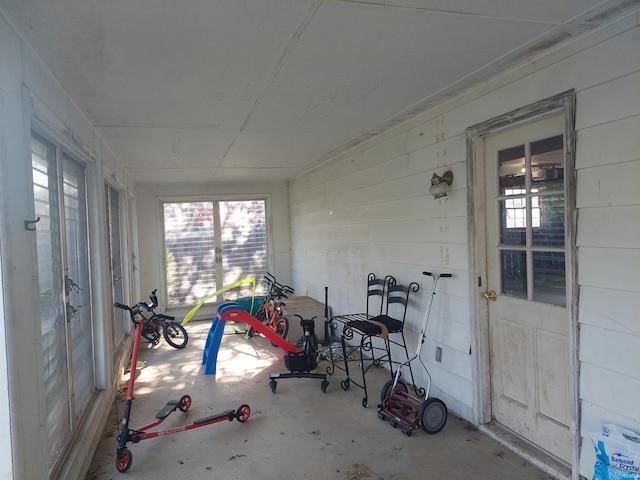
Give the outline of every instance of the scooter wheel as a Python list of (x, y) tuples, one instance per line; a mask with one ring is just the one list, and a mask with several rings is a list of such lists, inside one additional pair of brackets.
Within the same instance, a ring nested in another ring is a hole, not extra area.
[(131, 451), (126, 448), (118, 451), (116, 458), (116, 467), (119, 472), (123, 473), (127, 471), (131, 466), (133, 461), (133, 457)]
[(243, 423), (249, 419), (251, 411), (249, 406), (247, 404), (243, 404), (237, 409), (236, 414), (236, 419), (241, 423)]
[(277, 387), (277, 382), (274, 380), (272, 380), (269, 382), (269, 386), (273, 394), (274, 392), (274, 395)]
[(191, 397), (188, 395), (183, 395), (180, 400), (178, 405), (178, 409), (183, 412), (185, 412), (190, 408), (192, 401)]
[(326, 380), (323, 380), (321, 383), (321, 389), (322, 393), (326, 393), (327, 388), (329, 384), (330, 383)]
[(444, 427), (446, 423), (448, 415), (447, 407), (441, 399), (433, 398), (427, 398), (421, 405), (418, 414), (418, 418), (421, 424), (421, 428), (427, 433), (431, 434), (435, 434), (441, 431)]

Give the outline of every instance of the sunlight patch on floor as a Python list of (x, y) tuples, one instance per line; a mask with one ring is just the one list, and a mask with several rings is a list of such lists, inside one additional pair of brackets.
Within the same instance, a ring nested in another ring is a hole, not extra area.
[(272, 365), (282, 360), (279, 354), (280, 350), (276, 350), (272, 353), (258, 350), (249, 343), (239, 343), (225, 348), (221, 348), (218, 354), (217, 364), (216, 379), (217, 383), (226, 383), (237, 382), (243, 379), (253, 377)]

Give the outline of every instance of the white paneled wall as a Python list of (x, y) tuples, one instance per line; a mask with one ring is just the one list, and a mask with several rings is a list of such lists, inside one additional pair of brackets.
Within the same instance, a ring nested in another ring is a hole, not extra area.
[[(637, 400), (640, 395), (640, 57), (634, 53), (640, 45), (640, 30), (636, 28), (616, 39), (605, 53), (619, 59), (620, 69), (607, 71), (611, 79), (602, 79), (578, 93), (576, 127), (578, 135), (576, 165), (578, 172), (578, 230), (580, 301), (580, 382), (582, 443), (581, 471), (591, 473), (594, 454), (588, 434), (589, 421), (614, 423), (636, 431), (640, 431), (640, 411)], [(631, 45), (626, 48), (619, 42), (626, 37)], [(620, 50), (629, 52), (623, 63)]]
[[(431, 280), (421, 274), (425, 270), (454, 272), (454, 278), (441, 281), (428, 329), (429, 340), (422, 349), (422, 357), (430, 362), (435, 389), (447, 385), (448, 402), (460, 413), (469, 415), (472, 403), (470, 348), (470, 318), (466, 287), (468, 283), (468, 247), (466, 185), (466, 138), (464, 129), (450, 134), (444, 117), (439, 117), (358, 150), (292, 183), (290, 189), (293, 276), (295, 285), (319, 300), (324, 299), (324, 286), (329, 286), (329, 304), (335, 313), (349, 313), (363, 310), (365, 306), (366, 277), (370, 271), (378, 276), (393, 275), (399, 283), (418, 282), (422, 287), (412, 298), (407, 317), (407, 335), (410, 351), (414, 350), (426, 307)], [(450, 196), (436, 200), (427, 192), (433, 172), (441, 174), (446, 170), (453, 170), (454, 182)], [(447, 346), (441, 363), (433, 363), (436, 346)]]
[[(468, 127), (571, 89), (576, 91), (576, 116), (577, 232), (580, 336), (579, 341), (580, 375), (579, 379), (581, 418), (575, 421), (582, 426), (580, 474), (591, 477), (595, 458), (586, 427), (589, 421), (610, 421), (640, 432), (640, 411), (637, 400), (640, 396), (640, 54), (640, 30), (636, 15), (615, 24), (456, 99), (448, 106), (414, 120), (359, 147), (290, 182), (292, 267), (295, 287), (322, 301), (325, 285), (329, 287), (329, 304), (336, 315), (364, 310), (367, 273), (392, 274), (401, 282), (419, 281), (422, 287), (409, 308), (410, 342), (414, 342), (426, 303), (429, 282), (421, 275), (422, 270), (451, 271), (455, 278), (442, 282), (442, 293), (436, 297), (423, 358), (429, 366), (436, 389), (454, 412), (473, 419), (475, 383), (483, 380), (469, 351), (474, 323), (471, 301), (469, 261), (476, 253), (470, 250), (465, 131)], [(452, 170), (455, 178), (450, 196), (435, 201), (427, 192), (432, 173)], [(443, 347), (442, 364), (434, 361), (435, 346)]]
[(37, 291), (35, 233), (24, 230), (24, 220), (33, 218), (30, 137), (30, 128), (64, 146), (66, 151), (86, 163), (90, 188), (89, 209), (92, 244), (92, 293), (95, 323), (94, 327), (95, 351), (98, 390), (84, 419), (86, 423), (78, 429), (81, 434), (70, 442), (65, 460), (60, 464), (59, 478), (77, 478), (85, 472), (102, 433), (115, 392), (115, 373), (109, 340), (110, 326), (107, 322), (112, 307), (101, 302), (110, 282), (103, 282), (108, 276), (108, 254), (104, 243), (103, 168), (109, 173), (109, 179), (125, 185), (124, 173), (112, 154), (75, 103), (32, 51), (0, 15), (0, 216), (0, 242), (2, 246), (3, 298), (3, 330), (12, 332), (11, 341), (0, 340), (0, 354), (6, 361), (0, 374), (0, 403), (6, 406), (7, 394), (10, 408), (4, 408), (4, 419), (0, 424), (1, 447), (7, 460), (0, 470), (0, 478), (49, 478), (44, 403), (41, 354), (40, 315), (33, 294)]

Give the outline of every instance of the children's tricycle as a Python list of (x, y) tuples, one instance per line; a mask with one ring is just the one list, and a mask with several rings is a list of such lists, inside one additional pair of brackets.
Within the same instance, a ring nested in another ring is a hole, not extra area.
[(137, 443), (143, 440), (193, 429), (220, 422), (236, 419), (240, 422), (245, 422), (250, 417), (250, 407), (244, 403), (236, 410), (229, 410), (204, 418), (196, 420), (191, 424), (179, 426), (160, 431), (147, 431), (162, 423), (171, 413), (177, 410), (185, 412), (191, 407), (191, 399), (190, 395), (184, 395), (178, 400), (170, 400), (155, 416), (155, 421), (136, 429), (129, 428), (129, 422), (132, 406), (135, 377), (135, 371), (137, 363), (141, 336), (144, 328), (154, 317), (147, 318), (142, 313), (143, 307), (139, 304), (133, 308), (116, 302), (113, 306), (129, 311), (131, 319), (136, 327), (131, 362), (131, 367), (123, 416), (117, 441), (116, 469), (123, 474), (131, 467), (133, 459), (131, 451), (126, 447), (128, 442)]
[[(447, 408), (444, 402), (438, 398), (428, 397), (431, 384), (431, 377), (420, 356), (422, 345), (426, 339), (426, 330), (439, 278), (451, 278), (451, 273), (437, 274), (428, 271), (422, 273), (433, 278), (431, 293), (420, 334), (420, 338), (414, 355), (398, 367), (393, 379), (384, 385), (381, 392), (381, 402), (378, 406), (378, 414), (379, 418), (386, 421), (395, 428), (399, 428), (409, 437), (412, 431), (421, 427), (426, 433), (433, 434), (440, 432), (446, 423), (448, 415)], [(410, 395), (407, 385), (399, 379), (402, 366), (407, 366), (415, 359), (419, 360), (427, 374), (428, 382), (423, 400)]]

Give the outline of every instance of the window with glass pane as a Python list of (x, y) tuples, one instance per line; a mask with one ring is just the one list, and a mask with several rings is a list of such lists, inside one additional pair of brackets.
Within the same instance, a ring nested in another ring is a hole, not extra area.
[(216, 246), (214, 236), (213, 213), (213, 205), (209, 202), (186, 202), (182, 203), (164, 203), (164, 229), (167, 293), (167, 303), (171, 306), (195, 304), (204, 297), (216, 290), (215, 268), (216, 264)]
[(88, 402), (94, 388), (93, 335), (91, 309), (91, 295), (89, 271), (89, 261), (86, 200), (86, 180), (84, 167), (67, 155), (63, 154), (63, 181), (66, 257), (67, 328), (72, 349), (71, 356), (73, 375), (73, 406), (75, 418), (78, 418)]
[(38, 302), (40, 310), (40, 314), (46, 417), (47, 441), (50, 469), (54, 466), (56, 461), (66, 442), (71, 430), (71, 422), (69, 406), (70, 392), (67, 357), (67, 341), (65, 319), (62, 274), (62, 254), (60, 242), (60, 224), (58, 192), (54, 146), (38, 138), (32, 138), (32, 165), (35, 213), (40, 219), (36, 232), (39, 292)]
[(564, 253), (558, 252), (533, 252), (533, 267), (534, 271), (533, 300), (562, 306), (566, 306), (565, 269), (565, 258)]
[(33, 134), (31, 143), (34, 210), (40, 221), (36, 229), (37, 269), (39, 292), (37, 300), (40, 310), (44, 404), (46, 411), (47, 444), (50, 472), (54, 467), (78, 426), (77, 420), (88, 406), (95, 388), (94, 370), (93, 327), (89, 270), (87, 208), (85, 167), (63, 152), (61, 148)]
[(224, 285), (229, 285), (249, 275), (256, 275), (257, 280), (261, 279), (267, 270), (267, 240), (265, 206), (264, 200), (254, 200), (250, 201), (219, 201), (221, 240), (222, 267), (224, 280)]
[[(498, 151), (499, 179), (499, 194), (498, 203), (501, 217), (500, 228), (500, 241), (502, 276), (502, 293), (520, 298), (561, 305), (565, 305), (564, 262), (565, 229), (564, 166), (563, 136), (559, 135)], [(534, 267), (527, 270), (527, 265)], [(514, 247), (520, 248), (515, 252)]]
[(267, 238), (265, 204), (265, 200), (228, 200), (224, 201), (164, 203), (165, 267), (168, 305), (172, 307), (193, 305), (205, 297), (219, 289), (249, 276), (256, 276), (259, 280), (267, 270)]
[[(115, 302), (124, 303), (124, 277), (121, 246), (120, 215), (120, 197), (119, 192), (110, 185), (105, 182), (105, 207), (107, 214), (107, 237), (108, 251), (110, 252), (111, 266), (110, 274), (111, 276), (111, 304)], [(113, 329), (113, 347), (116, 351), (125, 339), (125, 334), (128, 330), (130, 323), (128, 312), (115, 308), (111, 310)]]
[(527, 298), (527, 274), (526, 251), (502, 250), (500, 255), (502, 276), (501, 281), (501, 293), (507, 295), (519, 298)]

